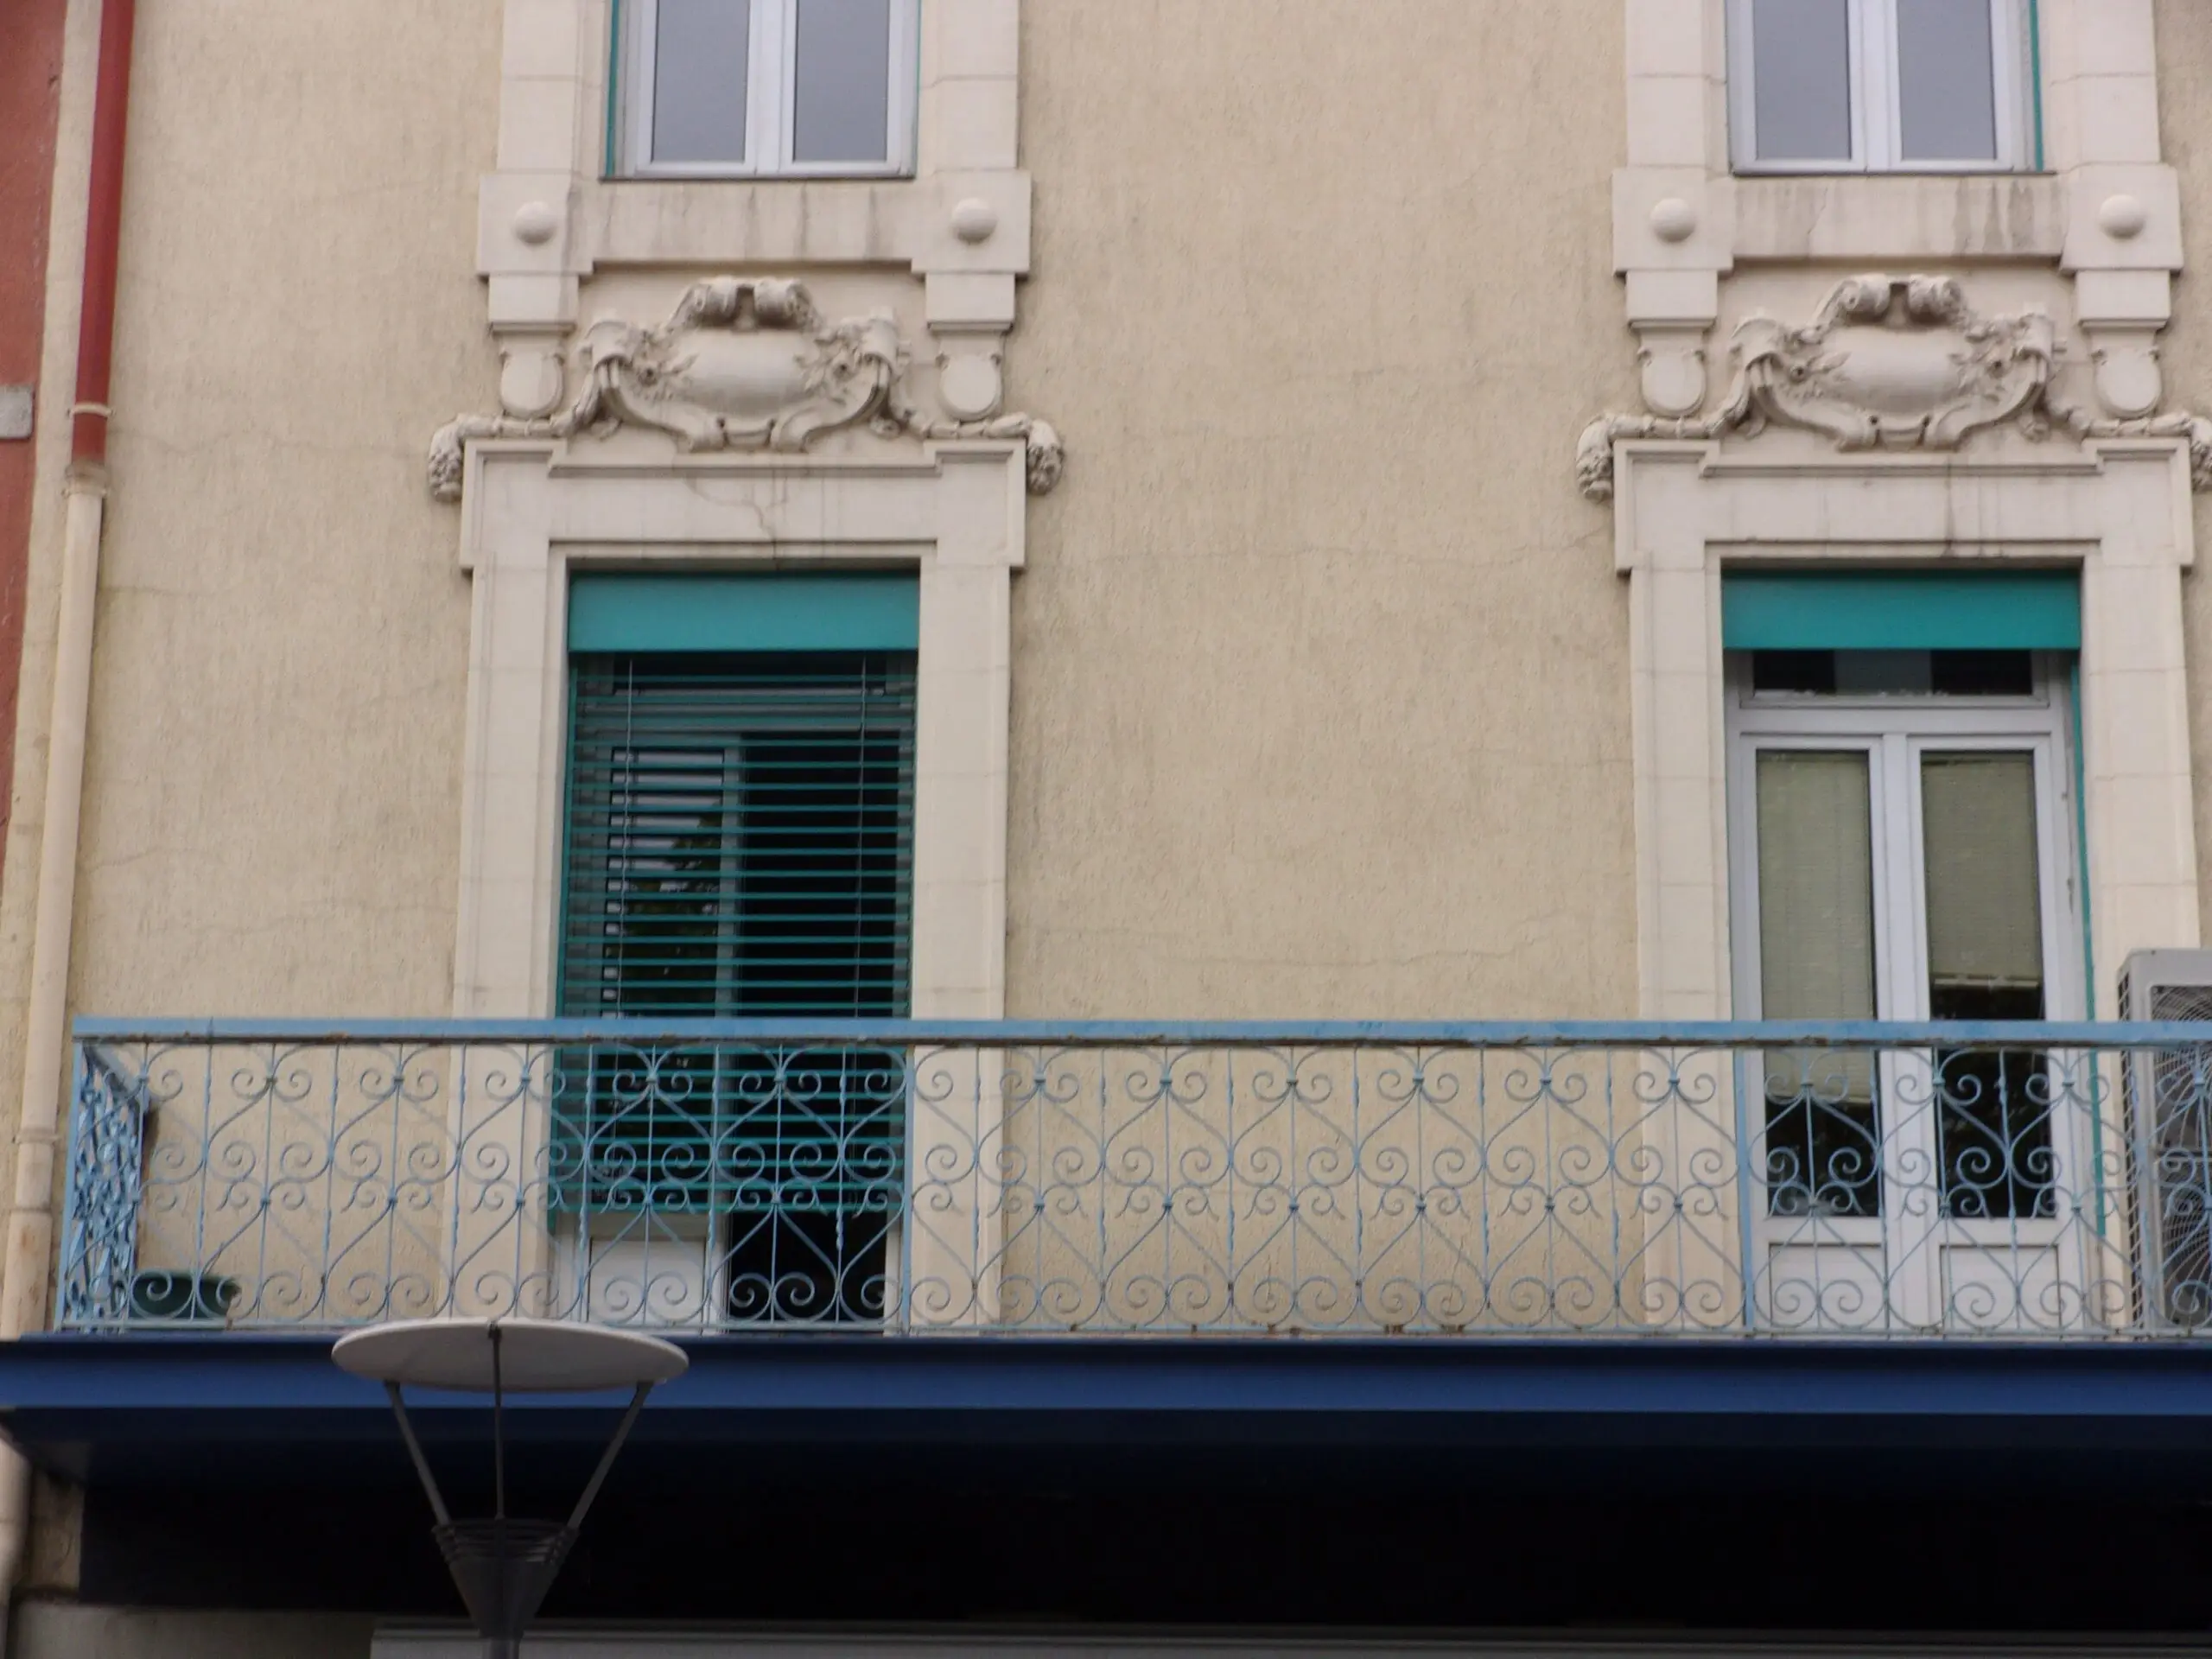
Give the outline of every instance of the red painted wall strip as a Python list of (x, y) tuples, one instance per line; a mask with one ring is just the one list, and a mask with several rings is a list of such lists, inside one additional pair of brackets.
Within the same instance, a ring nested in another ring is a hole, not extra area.
[(105, 462), (108, 404), (136, 0), (103, 0), (88, 195), (88, 207), (72, 452), (73, 464)]
[[(43, 344), (44, 306), (60, 87), (67, 0), (0, 0), (0, 384), (36, 385)], [(0, 440), (0, 829), (5, 825), (16, 720), (32, 505), (36, 486), (33, 443)]]

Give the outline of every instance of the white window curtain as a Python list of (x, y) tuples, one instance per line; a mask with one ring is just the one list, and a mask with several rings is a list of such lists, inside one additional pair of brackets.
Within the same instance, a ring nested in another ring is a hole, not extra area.
[(1923, 756), (1922, 786), (1929, 981), (1933, 988), (2033, 988), (2043, 982), (2043, 959), (2033, 760), (2026, 753)]
[[(1766, 751), (1758, 756), (1756, 784), (1762, 1019), (1866, 1020), (1876, 1016), (1874, 909), (1869, 755), (1864, 751)], [(1818, 1054), (1794, 1050), (1769, 1057), (1769, 1094), (1786, 1098), (1805, 1090), (1824, 1099), (1868, 1101), (1872, 1098), (1872, 1058), (1864, 1053)]]

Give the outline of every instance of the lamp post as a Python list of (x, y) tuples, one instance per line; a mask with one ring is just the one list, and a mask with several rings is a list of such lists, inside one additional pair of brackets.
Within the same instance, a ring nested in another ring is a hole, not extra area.
[[(521, 1637), (548, 1594), (588, 1511), (654, 1385), (680, 1376), (688, 1367), (687, 1357), (671, 1343), (637, 1333), (583, 1324), (528, 1319), (451, 1318), (396, 1322), (353, 1332), (335, 1344), (332, 1358), (345, 1370), (383, 1384), (435, 1520), (434, 1533), (456, 1586), (484, 1641), (486, 1659), (518, 1659)], [(503, 1402), (507, 1393), (595, 1393), (625, 1388), (632, 1391), (629, 1405), (567, 1521), (517, 1518), (507, 1514)], [(405, 1409), (403, 1389), (410, 1384), (420, 1389), (490, 1395), (493, 1405), (493, 1513), (490, 1517), (455, 1519), (450, 1512)]]

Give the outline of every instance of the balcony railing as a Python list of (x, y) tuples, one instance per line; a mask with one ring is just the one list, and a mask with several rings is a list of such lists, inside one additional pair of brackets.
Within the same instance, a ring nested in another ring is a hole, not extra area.
[(2212, 1332), (2212, 1025), (1675, 1026), (578, 1023), (289, 1026), (81, 1022), (56, 1323), (73, 1331), (205, 1326), (318, 1331), (393, 1318), (501, 1312), (683, 1330), (1500, 1335), (1510, 1333), (2190, 1339)]

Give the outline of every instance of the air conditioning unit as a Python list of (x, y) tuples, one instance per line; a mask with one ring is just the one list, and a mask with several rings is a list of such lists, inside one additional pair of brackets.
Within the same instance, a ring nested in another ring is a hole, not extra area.
[[(2151, 1326), (2191, 1330), (2212, 1325), (2212, 1023), (2207, 1039), (2126, 1051), (2131, 1251), (2135, 1267), (2139, 1318)], [(2119, 980), (2119, 1010), (2128, 1021), (2212, 1021), (2212, 950), (2147, 950), (2127, 957)]]

